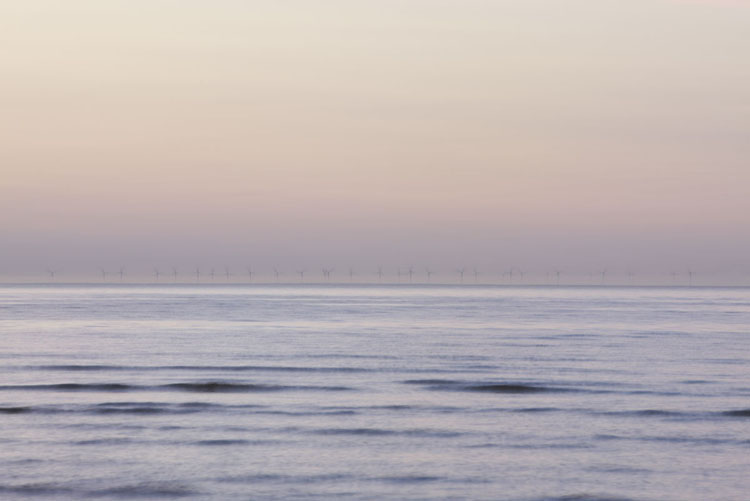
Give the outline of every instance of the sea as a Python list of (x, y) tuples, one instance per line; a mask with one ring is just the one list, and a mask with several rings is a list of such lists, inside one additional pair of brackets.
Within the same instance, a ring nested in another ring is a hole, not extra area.
[(156, 499), (237, 500), (745, 500), (750, 499), (750, 288), (732, 287), (666, 287), (302, 284), (149, 284), (0, 284), (0, 500)]

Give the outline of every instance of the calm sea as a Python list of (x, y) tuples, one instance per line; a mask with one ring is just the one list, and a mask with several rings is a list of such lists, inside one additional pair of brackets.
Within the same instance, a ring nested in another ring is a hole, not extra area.
[(185, 499), (208, 500), (267, 499), (667, 500), (750, 499), (750, 288), (671, 288), (301, 285), (206, 286), (0, 285), (0, 499)]

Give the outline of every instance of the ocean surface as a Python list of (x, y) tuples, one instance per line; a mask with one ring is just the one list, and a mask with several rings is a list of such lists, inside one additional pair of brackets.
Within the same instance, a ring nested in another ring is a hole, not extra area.
[(159, 499), (234, 500), (244, 499), (493, 500), (750, 500), (750, 288), (535, 287), (391, 285), (58, 285), (0, 285), (0, 500)]

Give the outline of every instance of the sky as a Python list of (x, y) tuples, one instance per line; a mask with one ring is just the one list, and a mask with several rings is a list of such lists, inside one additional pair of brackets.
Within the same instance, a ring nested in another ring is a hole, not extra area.
[(370, 275), (377, 267), (430, 267), (447, 273), (462, 265), (497, 274), (512, 267), (543, 273), (555, 268), (581, 274), (604, 269), (660, 275), (690, 270), (728, 280), (750, 280), (750, 1), (666, 0), (61, 0), (8, 0), (0, 8), (0, 278), (43, 275), (48, 267), (76, 277), (122, 267), (147, 275), (153, 267), (286, 269), (355, 268)]

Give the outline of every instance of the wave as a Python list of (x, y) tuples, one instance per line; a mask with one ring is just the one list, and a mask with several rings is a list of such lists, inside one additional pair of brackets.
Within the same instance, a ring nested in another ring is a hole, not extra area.
[(195, 442), (194, 444), (200, 446), (219, 446), (242, 445), (249, 445), (253, 444), (253, 441), (241, 439), (215, 439), (213, 440), (203, 440)]
[(0, 407), (0, 414), (18, 414), (27, 413), (32, 411), (31, 407), (16, 406), (14, 407)]
[(297, 475), (275, 474), (270, 473), (266, 474), (261, 473), (238, 476), (224, 477), (217, 480), (229, 483), (246, 483), (253, 484), (265, 482), (277, 482), (285, 484), (307, 484), (323, 482), (331, 482), (346, 481), (358, 478), (351, 474), (339, 473), (312, 475)]
[(200, 493), (183, 484), (159, 483), (143, 483), (145, 484), (128, 485), (106, 489), (93, 491), (86, 494), (90, 497), (116, 497), (125, 499), (142, 498), (173, 498), (194, 496)]
[(210, 381), (208, 382), (195, 382), (173, 383), (153, 386), (149, 386), (115, 383), (72, 383), (25, 385), (12, 385), (0, 386), (0, 391), (39, 391), (84, 392), (117, 392), (140, 391), (178, 391), (204, 393), (227, 393), (238, 392), (242, 393), (257, 392), (290, 391), (346, 391), (353, 390), (353, 388), (341, 386), (316, 386), (294, 385), (279, 385)]
[(750, 418), (750, 409), (738, 409), (740, 410), (735, 410), (727, 411), (723, 412), (722, 415), (730, 417), (743, 417)]
[(632, 498), (628, 498), (603, 494), (592, 494), (582, 493), (580, 494), (574, 494), (559, 496), (552, 496), (540, 498), (536, 501), (632, 501)]
[(598, 434), (593, 437), (596, 440), (617, 440), (630, 441), (653, 442), (661, 442), (679, 444), (695, 444), (718, 445), (747, 445), (750, 441), (746, 440), (730, 439), (707, 437), (671, 436), (652, 436), (648, 435), (640, 436), (629, 436), (606, 434)]
[(435, 379), (418, 379), (402, 381), (405, 384), (418, 385), (422, 385), (434, 390), (460, 391), (488, 393), (520, 394), (550, 392), (556, 392), (577, 391), (570, 388), (543, 386), (531, 384), (511, 383), (468, 382), (452, 380)]
[(72, 499), (107, 497), (111, 497), (127, 499), (142, 498), (174, 498), (194, 496), (201, 494), (185, 485), (166, 483), (148, 483), (133, 485), (128, 485), (98, 490), (85, 490), (73, 489), (66, 485), (49, 483), (32, 483), (34, 484), (0, 485), (0, 495), (4, 494), (50, 498), (62, 496)]
[(352, 373), (371, 372), (372, 369), (357, 367), (320, 367), (298, 366), (273, 366), (251, 365), (218, 366), (190, 365), (144, 366), (98, 365), (87, 365), (65, 364), (63, 365), (37, 365), (18, 367), (24, 369), (54, 371), (86, 372), (109, 371), (136, 371), (140, 372), (149, 371), (200, 371), (261, 372), (265, 371), (278, 372), (305, 372), (328, 373)]
[(396, 430), (376, 428), (331, 428), (327, 429), (322, 429), (314, 430), (313, 433), (324, 435), (344, 435), (367, 436), (399, 436), (412, 437), (435, 438), (450, 438), (463, 435), (463, 433), (451, 431), (417, 429), (407, 430)]
[(4, 485), (0, 485), (0, 494), (17, 494), (31, 496), (46, 496), (69, 495), (75, 493), (75, 491), (63, 485), (60, 485), (48, 483), (38, 483), (36, 484)]

